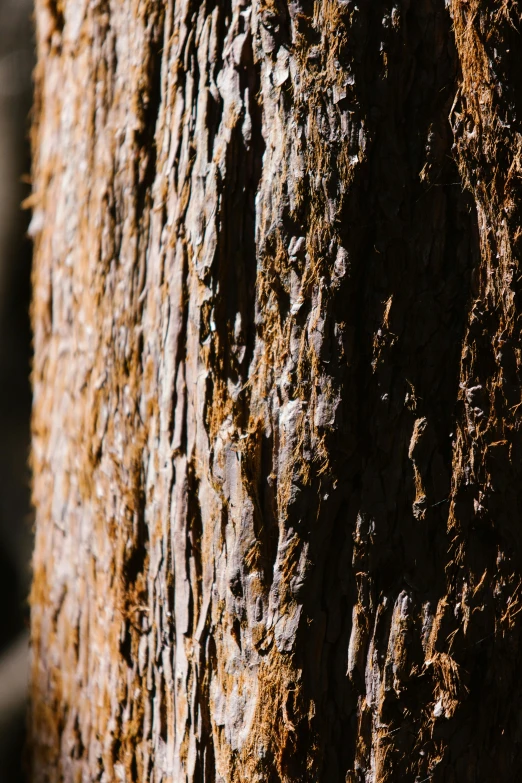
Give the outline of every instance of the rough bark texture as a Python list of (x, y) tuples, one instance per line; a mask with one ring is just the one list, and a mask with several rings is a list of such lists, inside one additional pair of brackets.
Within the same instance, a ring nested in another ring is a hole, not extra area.
[(320, 0), (37, 0), (38, 49), (34, 179), (34, 497), (37, 513), (32, 602), (32, 695), (33, 781), (147, 781), (181, 783), (422, 781), (511, 783), (522, 775), (519, 660), (522, 598), (520, 281), (522, 141), (521, 9), (514, 0), (440, 0)]

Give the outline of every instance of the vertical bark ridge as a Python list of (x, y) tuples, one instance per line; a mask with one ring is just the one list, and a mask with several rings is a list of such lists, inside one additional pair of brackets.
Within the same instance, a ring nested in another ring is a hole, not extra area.
[(451, 115), (457, 159), (463, 181), (474, 197), (478, 219), (481, 261), (474, 274), (474, 288), (462, 353), (458, 423), (455, 440), (449, 530), (452, 543), (447, 571), (449, 604), (456, 608), (445, 623), (452, 642), (449, 651), (464, 674), (469, 695), (454, 717), (460, 722), (457, 736), (448, 738), (445, 760), (457, 778), (470, 781), (483, 776), (509, 781), (521, 773), (520, 727), (513, 710), (517, 695), (520, 625), (517, 619), (521, 574), (519, 534), (520, 514), (518, 454), (520, 447), (518, 405), (520, 401), (520, 232), (519, 228), (520, 190), (519, 186), (522, 92), (520, 69), (515, 53), (522, 26), (518, 3), (454, 2), (452, 6), (462, 77)]

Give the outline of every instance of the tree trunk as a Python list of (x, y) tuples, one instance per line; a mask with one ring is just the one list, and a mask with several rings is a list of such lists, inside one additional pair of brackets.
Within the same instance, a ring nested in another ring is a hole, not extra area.
[(521, 283), (522, 71), (520, 67), (521, 13), (516, 0), (360, 0), (62, 0), (36, 0), (38, 55), (34, 141), (34, 497), (37, 513), (32, 600), (32, 707), (33, 781), (216, 783), (442, 781), (449, 783), (512, 782), (522, 775), (522, 723), (519, 718), (522, 590)]

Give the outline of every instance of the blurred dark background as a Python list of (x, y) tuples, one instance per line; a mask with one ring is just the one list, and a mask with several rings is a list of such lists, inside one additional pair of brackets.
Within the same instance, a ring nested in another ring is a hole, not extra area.
[(30, 573), (29, 565), (32, 541), (32, 524), (30, 500), (30, 475), (28, 466), (31, 395), (29, 381), (31, 349), (31, 338), (29, 318), (31, 246), (26, 234), (30, 215), (21, 209), (21, 203), (30, 193), (29, 175), (30, 165), (29, 138), (33, 59), (32, 0), (0, 0), (0, 486), (0, 593), (2, 604), (0, 626), (0, 783), (17, 783), (22, 780), (26, 697), (28, 596)]

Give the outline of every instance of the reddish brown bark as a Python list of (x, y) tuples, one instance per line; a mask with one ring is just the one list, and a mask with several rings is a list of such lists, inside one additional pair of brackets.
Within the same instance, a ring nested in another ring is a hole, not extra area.
[(520, 21), (517, 4), (431, 0), (416, 3), (219, 1), (50, 3), (37, 1), (39, 56), (35, 137), (34, 454), (37, 539), (34, 559), (32, 727), (35, 781), (396, 781), (513, 781), (521, 769), (517, 710), (520, 589), (518, 456), (520, 406), (518, 300), (519, 77), (515, 57)]

